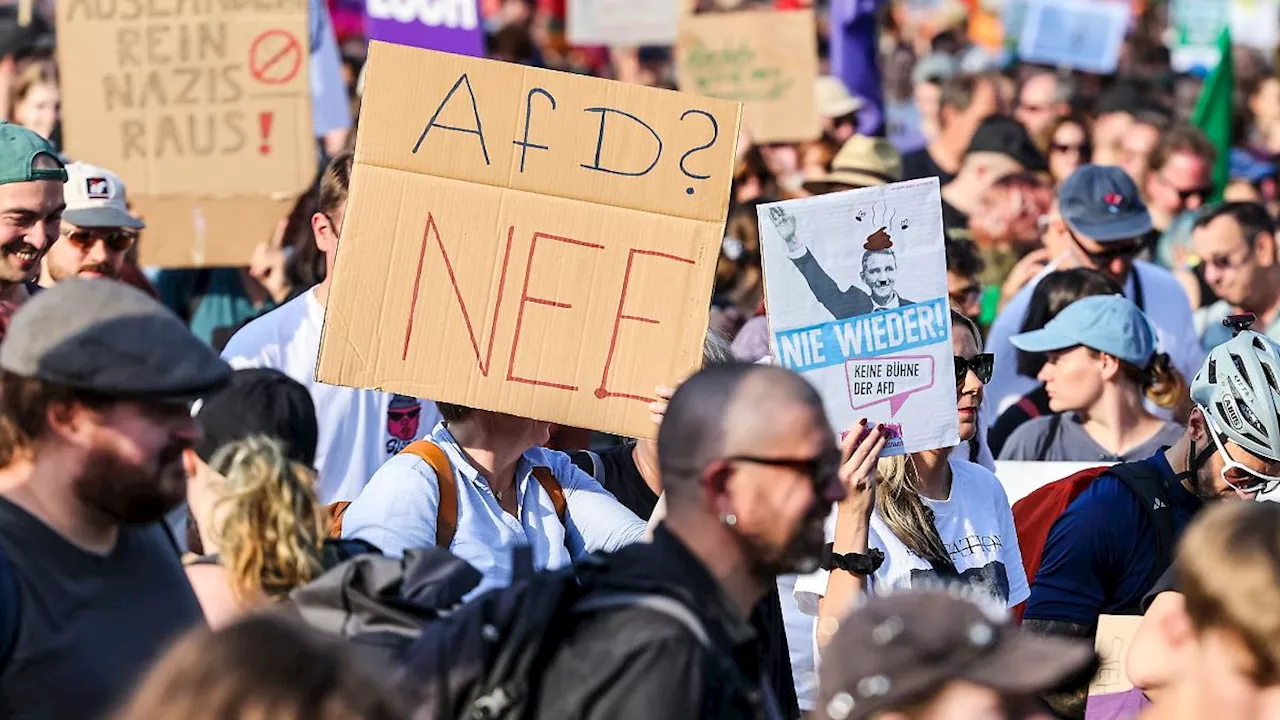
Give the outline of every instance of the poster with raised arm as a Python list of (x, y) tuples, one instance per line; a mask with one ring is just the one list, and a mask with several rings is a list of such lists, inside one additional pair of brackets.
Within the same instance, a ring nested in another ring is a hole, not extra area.
[(843, 431), (864, 416), (874, 423), (884, 423), (890, 434), (885, 456), (955, 445), (959, 441), (940, 190), (936, 177), (914, 181), (761, 205), (758, 210), (771, 347), (775, 362), (804, 376), (821, 393), (832, 426)]

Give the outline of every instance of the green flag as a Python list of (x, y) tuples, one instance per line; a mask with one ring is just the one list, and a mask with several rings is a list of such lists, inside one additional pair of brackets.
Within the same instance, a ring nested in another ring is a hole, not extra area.
[(1230, 160), (1234, 77), (1230, 33), (1229, 28), (1224, 27), (1218, 39), (1220, 58), (1217, 66), (1204, 84), (1192, 117), (1192, 123), (1203, 131), (1217, 149), (1217, 160), (1214, 172), (1215, 196), (1213, 201), (1219, 201), (1228, 180)]

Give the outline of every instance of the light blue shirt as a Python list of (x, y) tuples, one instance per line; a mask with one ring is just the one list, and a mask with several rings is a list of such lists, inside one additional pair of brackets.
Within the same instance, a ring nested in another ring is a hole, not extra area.
[[(452, 465), (458, 497), (458, 527), (449, 550), (484, 574), (481, 583), (468, 597), (511, 584), (513, 551), (519, 545), (530, 545), (535, 569), (557, 569), (596, 550), (612, 551), (644, 539), (646, 525), (593, 479), (575, 466), (566, 454), (537, 447), (524, 453), (517, 465), (518, 519), (503, 511), (483, 477), (464, 457), (455, 440), (441, 422), (428, 438), (441, 447)], [(435, 546), (439, 498), (437, 478), (429, 462), (403, 452), (382, 465), (343, 516), (343, 537), (368, 541), (390, 556), (402, 556), (406, 549)], [(531, 472), (537, 466), (549, 467), (563, 489), (568, 509), (565, 525), (560, 522), (551, 500)]]

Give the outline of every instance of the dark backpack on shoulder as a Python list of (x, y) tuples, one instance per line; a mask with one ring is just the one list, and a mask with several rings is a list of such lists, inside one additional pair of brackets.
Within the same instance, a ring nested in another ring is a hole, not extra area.
[[(1139, 461), (1107, 467), (1090, 468), (1044, 486), (1016, 502), (1012, 508), (1017, 536), (1028, 584), (1032, 583), (1038, 571), (1049, 533), (1063, 512), (1099, 477), (1105, 474), (1113, 475), (1137, 497), (1155, 531), (1157, 544), (1157, 557), (1150, 576), (1146, 581), (1146, 587), (1151, 587), (1171, 564), (1176, 540), (1168, 481), (1145, 461)], [(1022, 607), (1016, 613), (1020, 621)]]

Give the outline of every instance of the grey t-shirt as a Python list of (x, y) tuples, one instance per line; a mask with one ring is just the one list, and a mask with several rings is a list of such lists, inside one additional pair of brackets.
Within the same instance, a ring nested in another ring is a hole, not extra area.
[[(1056, 431), (1045, 448), (1046, 436), (1053, 431), (1054, 415), (1036, 418), (1026, 422), (1011, 434), (1001, 452), (1000, 459), (1018, 461), (1105, 462), (1130, 462), (1148, 458), (1162, 447), (1173, 445), (1182, 436), (1183, 428), (1176, 423), (1168, 422), (1152, 438), (1121, 455), (1113, 454), (1096, 442), (1083, 428), (1076, 413), (1072, 412), (1055, 416), (1061, 418)], [(1041, 458), (1042, 447), (1045, 451)]]
[[(203, 621), (201, 610), (162, 523), (122, 527), (115, 548), (104, 557), (79, 548), (21, 508), (0, 497), (0, 546), (15, 576), (20, 599), (16, 642), (0, 674), (0, 718), (71, 718), (96, 720), (113, 710), (175, 636)], [(0, 617), (11, 617), (12, 608), (4, 608)]]

